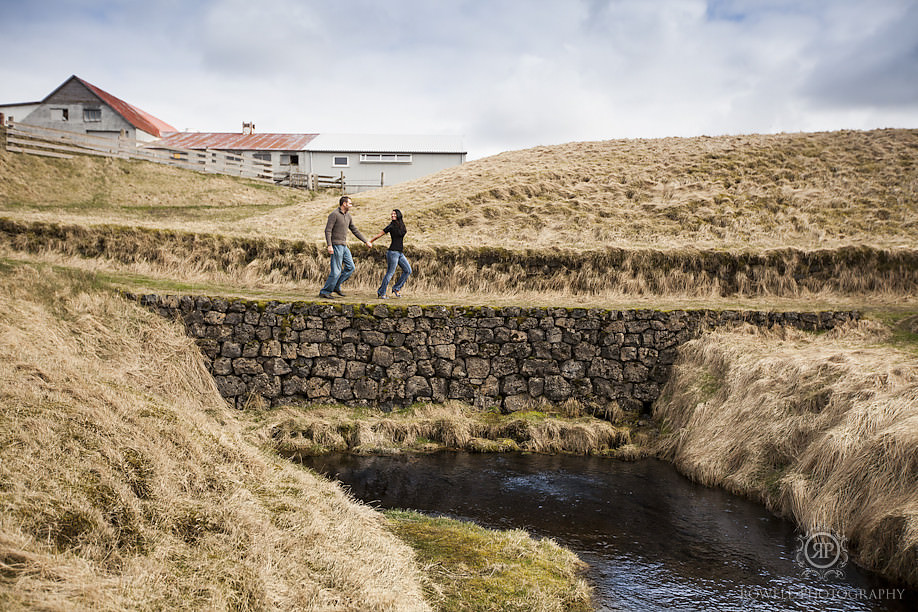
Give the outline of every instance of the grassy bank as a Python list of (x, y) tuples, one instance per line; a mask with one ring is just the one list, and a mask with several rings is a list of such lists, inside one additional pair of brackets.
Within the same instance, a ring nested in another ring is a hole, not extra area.
[[(884, 249), (864, 246), (807, 251), (788, 248), (755, 253), (743, 251), (705, 251), (689, 248), (664, 251), (649, 249), (560, 250), (556, 249), (514, 251), (492, 247), (470, 248), (406, 248), (414, 271), (410, 281), (410, 293), (417, 296), (520, 296), (524, 300), (536, 295), (549, 302), (581, 298), (619, 301), (630, 298), (723, 299), (821, 301), (858, 299), (867, 302), (913, 301), (918, 289), (918, 249)], [(175, 279), (232, 286), (240, 290), (271, 288), (313, 296), (328, 274), (328, 253), (311, 243), (118, 226), (87, 226), (17, 221), (0, 217), (0, 243), (12, 253), (66, 257), (71, 265), (105, 265), (108, 269)], [(385, 266), (383, 250), (354, 246), (358, 266), (348, 285), (353, 289), (373, 296)]]
[(673, 375), (654, 409), (665, 433), (659, 452), (692, 479), (758, 500), (808, 530), (825, 529), (846, 535), (856, 562), (899, 582), (918, 586), (918, 332), (913, 319), (903, 321), (896, 332), (874, 322), (817, 336), (796, 331), (766, 332), (751, 328), (713, 333), (683, 345)]
[(426, 585), (429, 598), (439, 609), (458, 612), (477, 610), (499, 610), (503, 612), (552, 612), (557, 610), (584, 611), (592, 610), (589, 588), (578, 574), (586, 567), (576, 556), (549, 540), (533, 541), (525, 531), (514, 530), (495, 533), (472, 524), (401, 511), (388, 511), (386, 516), (395, 533), (412, 546), (429, 579)]
[[(93, 275), (0, 264), (0, 398), (0, 607), (4, 609), (91, 610), (207, 609), (212, 610), (407, 610), (444, 609), (430, 593), (451, 593), (449, 601), (464, 600), (462, 582), (441, 586), (441, 576), (427, 570), (441, 561), (435, 553), (420, 564), (414, 549), (424, 537), (400, 538), (398, 522), (350, 499), (338, 486), (259, 448), (244, 413), (225, 408), (195, 346), (178, 327), (101, 288)], [(557, 595), (543, 598), (545, 610), (583, 609), (590, 595), (578, 577), (577, 559), (560, 551), (547, 560), (541, 553), (544, 545), (518, 533), (480, 532), (481, 554), (513, 571), (515, 562), (528, 571), (535, 555), (558, 586)], [(480, 579), (475, 594), (498, 606), (527, 597), (526, 589), (505, 596), (506, 584)], [(528, 556), (511, 558), (503, 541), (512, 536)], [(464, 609), (493, 609), (469, 604)], [(443, 529), (464, 529), (452, 523)]]
[(405, 409), (386, 412), (376, 409), (318, 406), (280, 408), (263, 413), (264, 425), (259, 432), (266, 446), (271, 446), (281, 455), (292, 459), (335, 452), (370, 453), (457, 451), (564, 453), (632, 459), (644, 456), (655, 429), (638, 420), (638, 415), (620, 413), (607, 415), (613, 422), (582, 414), (579, 408), (571, 406), (566, 412), (563, 407), (544, 406), (542, 410), (501, 415), (498, 411), (481, 411), (457, 402), (443, 404), (418, 404)]

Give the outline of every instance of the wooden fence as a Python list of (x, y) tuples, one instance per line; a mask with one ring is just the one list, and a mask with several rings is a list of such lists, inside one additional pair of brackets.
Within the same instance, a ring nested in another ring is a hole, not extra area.
[(125, 159), (135, 159), (170, 165), (201, 172), (225, 174), (273, 182), (275, 178), (271, 162), (247, 158), (242, 155), (213, 150), (195, 150), (159, 147), (156, 142), (140, 143), (125, 137), (114, 138), (94, 136), (15, 123), (5, 127), (7, 151), (59, 158), (72, 158), (74, 154), (104, 156)]
[(344, 190), (346, 185), (343, 171), (338, 177), (325, 175), (321, 175), (314, 173), (306, 173), (288, 172), (285, 176), (278, 180), (278, 184), (301, 189), (313, 190), (317, 190), (321, 188), (334, 188)]

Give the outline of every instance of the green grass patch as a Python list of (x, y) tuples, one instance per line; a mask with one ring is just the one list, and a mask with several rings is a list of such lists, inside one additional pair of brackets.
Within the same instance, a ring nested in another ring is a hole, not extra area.
[(897, 319), (891, 324), (892, 335), (890, 339), (889, 344), (896, 348), (913, 353), (918, 353), (918, 314), (912, 314)]
[(700, 373), (695, 383), (695, 387), (699, 393), (701, 401), (707, 401), (714, 397), (723, 387), (724, 383), (723, 378), (709, 371), (705, 371)]
[(563, 610), (570, 611), (591, 610), (591, 590), (580, 575), (586, 566), (574, 554), (548, 539), (538, 540), (521, 530), (499, 531), (489, 530), (471, 523), (440, 517), (430, 517), (418, 513), (395, 510), (384, 513), (391, 529), (401, 539), (413, 548), (420, 564), (427, 568), (427, 595), (437, 609), (462, 612)]

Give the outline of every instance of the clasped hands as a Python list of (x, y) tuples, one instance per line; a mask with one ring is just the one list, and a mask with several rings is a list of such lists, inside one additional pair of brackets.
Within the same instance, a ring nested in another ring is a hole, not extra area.
[[(327, 248), (329, 254), (333, 254), (334, 253), (334, 249), (332, 245), (329, 245)], [(373, 247), (372, 241), (367, 241), (363, 243), (369, 248)]]

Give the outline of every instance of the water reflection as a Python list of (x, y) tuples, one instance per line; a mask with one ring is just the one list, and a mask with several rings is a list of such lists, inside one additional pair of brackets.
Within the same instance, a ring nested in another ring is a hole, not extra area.
[(761, 506), (717, 490), (695, 485), (675, 472), (671, 465), (653, 460), (628, 463), (596, 458), (531, 455), (481, 455), (441, 453), (432, 455), (388, 457), (329, 456), (309, 459), (305, 464), (350, 486), (356, 497), (384, 508), (404, 508), (469, 520), (494, 528), (522, 528), (536, 535), (551, 537), (575, 551), (591, 567), (589, 577), (596, 591), (599, 610), (911, 610), (918, 609), (918, 595), (908, 591), (901, 600), (890, 599), (892, 586), (847, 565), (844, 581), (804, 580), (794, 560), (798, 544), (793, 524), (768, 514)]

